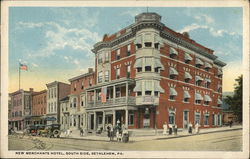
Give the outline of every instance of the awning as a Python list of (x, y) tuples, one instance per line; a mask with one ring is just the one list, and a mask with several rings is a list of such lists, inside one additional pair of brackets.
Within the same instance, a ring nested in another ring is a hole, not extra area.
[(185, 53), (185, 55), (184, 59), (188, 61), (191, 61), (193, 58), (189, 55), (191, 54)]
[(174, 69), (176, 68), (170, 67), (169, 70), (169, 74), (172, 75), (178, 75), (178, 72)]
[(134, 65), (134, 68), (141, 68), (142, 66), (142, 58), (138, 58), (140, 59), (136, 59), (136, 61)]
[(212, 65), (210, 63), (206, 62), (205, 63), (205, 68), (212, 68)]
[(135, 89), (134, 87), (134, 92), (141, 92), (142, 90), (142, 86), (141, 81), (137, 81), (136, 84)]
[(45, 120), (48, 121), (55, 121), (57, 119), (54, 117), (46, 117)]
[(205, 95), (204, 97), (204, 101), (206, 101), (211, 102), (212, 100), (209, 95)]
[(221, 105), (222, 103), (222, 101), (218, 98), (217, 104)]
[(161, 70), (164, 70), (164, 67), (160, 61), (161, 60), (157, 58), (155, 59), (154, 60), (154, 67), (157, 68), (161, 68)]
[(174, 88), (170, 88), (170, 95), (172, 96), (176, 96), (177, 94), (176, 90)]
[(159, 81), (155, 81), (154, 84), (154, 91), (158, 91), (159, 92), (164, 93), (164, 89), (160, 86), (160, 82)]
[(196, 62), (194, 62), (198, 65), (204, 65), (203, 61), (202, 61), (198, 58), (196, 58)]
[(151, 58), (145, 58), (145, 66), (152, 66), (153, 59)]
[(211, 83), (211, 80), (208, 78), (206, 78), (205, 81)]
[(203, 78), (199, 77), (201, 76), (196, 75), (196, 81), (203, 81)]
[(195, 93), (195, 100), (203, 100), (203, 98), (200, 93)]
[(135, 44), (142, 44), (142, 36), (140, 35), (141, 36), (137, 36), (135, 42)]
[(178, 53), (175, 49), (171, 47), (170, 50), (170, 54), (178, 55)]
[(184, 98), (191, 98), (191, 97), (188, 91), (185, 90), (184, 93)]
[(152, 91), (153, 90), (152, 87), (152, 81), (146, 81), (144, 82), (145, 86), (145, 91)]
[(222, 70), (218, 69), (218, 75), (222, 75), (222, 73), (223, 75)]
[(184, 79), (192, 79), (192, 77), (189, 72), (185, 72), (184, 77)]

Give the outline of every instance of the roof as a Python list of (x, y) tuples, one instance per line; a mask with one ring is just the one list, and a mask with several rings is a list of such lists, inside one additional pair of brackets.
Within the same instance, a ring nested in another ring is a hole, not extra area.
[(89, 73), (85, 73), (81, 75), (74, 77), (70, 79), (69, 78), (69, 82), (82, 78), (89, 76), (94, 74), (96, 72), (91, 72)]
[(56, 81), (46, 84), (47, 87), (51, 87), (50, 86), (58, 84), (63, 84), (68, 85), (70, 84), (58, 81)]

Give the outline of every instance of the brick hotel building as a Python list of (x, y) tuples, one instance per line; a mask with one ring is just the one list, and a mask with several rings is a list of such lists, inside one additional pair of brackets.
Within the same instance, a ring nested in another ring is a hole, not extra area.
[(96, 84), (90, 87), (86, 88), (86, 103), (85, 110), (87, 115), (86, 120), (87, 129), (92, 130), (96, 130), (101, 127), (105, 127), (108, 123), (116, 124), (118, 122), (123, 123), (131, 129), (138, 128), (162, 128), (163, 123), (176, 124), (180, 128), (187, 128), (187, 124), (191, 121), (194, 125), (197, 121), (202, 127), (215, 127), (221, 125), (222, 83), (222, 67), (227, 65), (219, 60), (212, 50), (201, 45), (189, 38), (188, 32), (181, 34), (174, 31), (164, 25), (161, 21), (161, 16), (155, 13), (143, 13), (135, 17), (135, 23), (127, 27), (112, 35), (104, 35), (103, 40), (95, 44), (92, 50), (96, 57), (95, 64), (95, 70)]

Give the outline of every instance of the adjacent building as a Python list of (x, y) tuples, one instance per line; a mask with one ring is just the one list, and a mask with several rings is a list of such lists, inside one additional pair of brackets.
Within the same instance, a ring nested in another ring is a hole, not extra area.
[(32, 113), (31, 115), (32, 109), (32, 94), (36, 92), (33, 92), (33, 88), (30, 88), (29, 92), (22, 89), (21, 89), (15, 92), (9, 94), (10, 100), (10, 108), (11, 108), (9, 112), (10, 113), (9, 120), (10, 127), (14, 128), (16, 130), (22, 130), (27, 127), (27, 125), (31, 124), (31, 119)]
[(70, 91), (70, 85), (66, 83), (56, 81), (46, 84), (47, 88), (47, 102), (46, 115), (46, 119), (45, 117), (46, 124), (59, 123), (60, 123), (60, 106), (59, 101), (69, 95)]
[(42, 91), (35, 93), (32, 95), (32, 124), (45, 124), (46, 113), (47, 103), (47, 90), (42, 90)]
[(62, 125), (61, 127), (62, 129), (66, 129), (70, 128), (71, 130), (75, 130), (81, 128), (79, 127), (86, 128), (86, 110), (85, 112), (86, 104), (86, 100), (85, 89), (94, 85), (95, 83), (95, 74), (92, 68), (89, 68), (87, 73), (69, 79), (70, 85), (70, 93), (67, 97), (63, 98), (60, 102), (61, 106), (61, 120), (60, 120)]
[(95, 44), (93, 51), (96, 58), (95, 63), (96, 85), (86, 88), (86, 98), (87, 128), (91, 130), (95, 130), (102, 126), (104, 129), (106, 124), (113, 124), (122, 123), (131, 128), (162, 128), (163, 123), (175, 124), (180, 128), (187, 128), (188, 123), (198, 123), (203, 127), (211, 127), (220, 126), (222, 118), (221, 114), (222, 94), (222, 69), (226, 64), (219, 60), (212, 50), (192, 40), (187, 33), (180, 34), (165, 26), (161, 21), (161, 16), (155, 13), (143, 13), (135, 17), (135, 23), (111, 35), (104, 35), (103, 40)]

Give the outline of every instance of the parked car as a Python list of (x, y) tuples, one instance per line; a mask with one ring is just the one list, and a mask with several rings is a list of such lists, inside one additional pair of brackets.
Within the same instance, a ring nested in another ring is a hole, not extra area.
[(50, 137), (55, 137), (59, 138), (61, 133), (60, 128), (60, 124), (53, 124), (49, 125), (46, 125), (44, 129), (40, 130), (40, 134), (41, 136)]
[(27, 126), (26, 131), (26, 133), (30, 135), (35, 136), (40, 134), (39, 131), (45, 128), (45, 125), (39, 124), (35, 124), (37, 125), (31, 125)]

